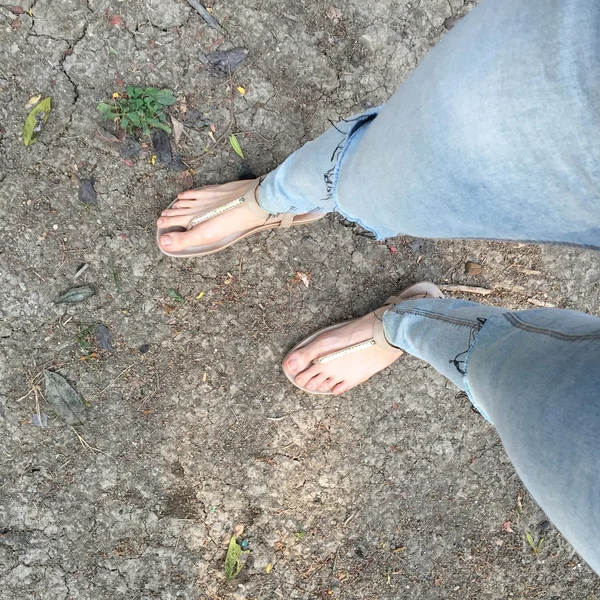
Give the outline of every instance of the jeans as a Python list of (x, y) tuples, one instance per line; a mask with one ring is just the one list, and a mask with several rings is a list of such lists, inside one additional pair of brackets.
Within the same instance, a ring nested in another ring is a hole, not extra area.
[(493, 423), (508, 455), (521, 479), (540, 506), (573, 547), (596, 572), (600, 571), (600, 318), (569, 310), (553, 309), (537, 309), (515, 312), (461, 300), (439, 299), (422, 299), (403, 302), (386, 311), (383, 317), (385, 334), (390, 343), (426, 361), (468, 394), (472, 403), (486, 419)]
[(400, 234), (433, 238), (467, 238), (566, 243), (600, 248), (600, 2), (594, 0), (483, 0), (432, 49), (401, 87), (384, 106), (343, 121), (293, 154), (262, 183), (260, 204), (271, 213), (338, 212), (373, 232), (380, 239)]
[[(483, 0), (426, 56), (404, 84), (385, 105), (343, 121), (293, 154), (264, 180), (260, 194), (261, 207), (272, 213), (338, 212), (382, 238), (399, 234), (435, 238), (471, 238), (563, 243), (600, 248), (600, 2), (596, 0)], [(447, 299), (419, 299), (398, 304), (384, 314), (384, 330), (392, 344), (430, 363), (469, 395), (473, 404), (496, 428), (519, 476), (556, 526), (597, 573), (600, 568), (600, 319), (570, 310), (539, 309), (520, 312)]]

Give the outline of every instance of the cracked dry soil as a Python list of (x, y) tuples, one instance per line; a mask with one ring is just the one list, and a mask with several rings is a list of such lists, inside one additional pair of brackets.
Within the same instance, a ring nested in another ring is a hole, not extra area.
[[(372, 3), (352, 0), (332, 5), (321, 0), (212, 2), (213, 12), (226, 29), (225, 37), (208, 27), (183, 0), (19, 0), (24, 12), (18, 16), (5, 1), (0, 6), (0, 199), (2, 206), (0, 321), (0, 596), (2, 600), (297, 599), (599, 599), (599, 581), (553, 528), (523, 488), (494, 433), (447, 381), (427, 366), (409, 357), (342, 398), (314, 399), (289, 386), (278, 364), (289, 347), (317, 328), (374, 308), (398, 288), (422, 279), (492, 288), (486, 302), (524, 309), (530, 299), (595, 313), (600, 311), (598, 254), (590, 251), (500, 243), (418, 241), (400, 238), (378, 245), (335, 217), (291, 232), (264, 234), (204, 260), (170, 260), (156, 250), (153, 237), (155, 216), (182, 188), (235, 179), (244, 169), (263, 174), (334, 121), (385, 100), (431, 46), (471, 6), (461, 0), (382, 0)], [(209, 140), (206, 127), (187, 130), (179, 149), (195, 165), (195, 176), (153, 166), (148, 155), (127, 166), (114, 146), (95, 136), (101, 118), (94, 107), (124, 84), (170, 87), (223, 133), (232, 116), (247, 160), (244, 165), (224, 141), (204, 155)], [(35, 386), (44, 367), (62, 373), (89, 403), (88, 422), (75, 431), (56, 418)], [(212, 76), (198, 59), (198, 50), (209, 51), (222, 42), (247, 48), (250, 56), (231, 81)], [(30, 96), (51, 95), (55, 108), (37, 144), (25, 149), (20, 136)], [(236, 523), (244, 523), (251, 553), (237, 580), (227, 584), (222, 569), (228, 535)], [(115, 350), (84, 361), (77, 340), (83, 327), (104, 322), (112, 332)], [(52, 303), (83, 263), (90, 265), (77, 282), (93, 285), (97, 295), (71, 308)], [(78, 178), (95, 177), (99, 206), (87, 207), (77, 201)], [(32, 424), (37, 400), (50, 419), (45, 429)], [(482, 275), (465, 276), (465, 260), (476, 260), (484, 266)], [(538, 555), (531, 554), (525, 532), (545, 539)], [(293, 280), (297, 271), (311, 273), (309, 289)], [(175, 302), (167, 290), (176, 289), (186, 304)], [(248, 91), (228, 102), (238, 84)]]

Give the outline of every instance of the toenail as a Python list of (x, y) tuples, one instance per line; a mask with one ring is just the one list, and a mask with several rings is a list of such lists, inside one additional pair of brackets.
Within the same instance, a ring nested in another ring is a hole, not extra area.
[(163, 216), (167, 216), (168, 214), (168, 213), (166, 210), (162, 212), (161, 215)]
[(301, 386), (304, 384), (304, 380), (302, 379), (298, 379), (297, 378), (296, 383)]
[(287, 363), (288, 367), (292, 370), (294, 370), (297, 368), (297, 364), (295, 360), (291, 359), (287, 361)]
[(171, 236), (166, 235), (161, 238), (161, 241), (162, 245), (167, 246), (168, 246), (172, 244), (172, 240)]
[(158, 219), (157, 223), (158, 225), (162, 225), (164, 221), (162, 220), (164, 219)]

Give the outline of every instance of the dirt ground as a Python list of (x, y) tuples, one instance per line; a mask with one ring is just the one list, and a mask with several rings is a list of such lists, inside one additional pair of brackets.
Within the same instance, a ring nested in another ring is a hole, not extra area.
[[(182, 189), (270, 171), (292, 151), (339, 119), (386, 100), (432, 45), (471, 7), (462, 0), (363, 0), (214, 1), (211, 8), (226, 32), (212, 30), (184, 0), (12, 0), (24, 9), (22, 15), (3, 0), (0, 10), (0, 198), (2, 209), (0, 319), (0, 597), (4, 600), (302, 599), (306, 600), (483, 599), (591, 600), (600, 598), (600, 582), (535, 505), (512, 468), (492, 427), (473, 411), (465, 397), (428, 366), (409, 356), (342, 398), (310, 397), (288, 384), (279, 360), (292, 345), (319, 327), (372, 310), (397, 289), (423, 279), (492, 289), (482, 301), (519, 309), (542, 303), (600, 313), (599, 255), (591, 251), (517, 244), (426, 241), (400, 238), (377, 244), (334, 215), (310, 227), (264, 234), (206, 259), (172, 260), (155, 248), (154, 225), (158, 213)], [(168, 87), (200, 115), (200, 125), (186, 129), (177, 149), (194, 171), (177, 171), (152, 163), (151, 151), (126, 163), (116, 144), (96, 135), (102, 119), (95, 106), (130, 84)], [(87, 423), (75, 428), (63, 423), (44, 399), (43, 369), (60, 372), (89, 404)], [(54, 109), (37, 143), (25, 149), (21, 135), (30, 97), (51, 95)], [(231, 78), (215, 76), (199, 59), (199, 52), (238, 46), (248, 49), (248, 59)], [(238, 578), (227, 583), (223, 569), (227, 541), (235, 524), (243, 524), (250, 553)], [(79, 305), (54, 304), (57, 295), (76, 284), (93, 286), (96, 295)], [(112, 332), (114, 353), (100, 349), (88, 331), (101, 322)], [(79, 179), (94, 176), (98, 206), (78, 202)], [(246, 158), (242, 162), (226, 139), (236, 132)], [(481, 275), (464, 275), (468, 259), (484, 266)], [(531, 550), (526, 533), (542, 543), (537, 555)], [(47, 427), (35, 426), (38, 411), (48, 416)], [(310, 274), (309, 288), (298, 281), (297, 272)]]

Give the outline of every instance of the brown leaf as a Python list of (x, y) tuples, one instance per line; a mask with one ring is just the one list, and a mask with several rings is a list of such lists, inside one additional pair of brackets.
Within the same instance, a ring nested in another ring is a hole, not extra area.
[(21, 28), (22, 24), (22, 22), (18, 19), (16, 19), (11, 22), (11, 26), (13, 30), (17, 30)]
[(294, 278), (295, 282), (301, 282), (306, 286), (304, 287), (309, 288), (310, 284), (312, 283), (312, 279), (311, 278), (310, 273), (308, 273), (297, 271)]
[(233, 529), (233, 535), (236, 537), (240, 537), (243, 535), (244, 529), (244, 525), (242, 524), (237, 524)]
[(17, 15), (20, 15), (25, 13), (25, 11), (21, 6), (15, 5), (11, 7), (10, 6), (10, 10), (13, 14)]
[(104, 128), (98, 127), (96, 131), (97, 136), (101, 139), (108, 142), (112, 142), (119, 143), (120, 141), (117, 137)]
[(171, 116), (173, 135), (175, 145), (178, 144), (184, 129), (184, 127), (182, 123), (173, 117)]
[(327, 11), (327, 17), (333, 21), (337, 21), (342, 18), (342, 14), (341, 10), (333, 6), (330, 6)]
[(479, 263), (468, 261), (465, 265), (465, 274), (468, 275), (478, 275), (482, 273), (483, 271), (483, 267)]

